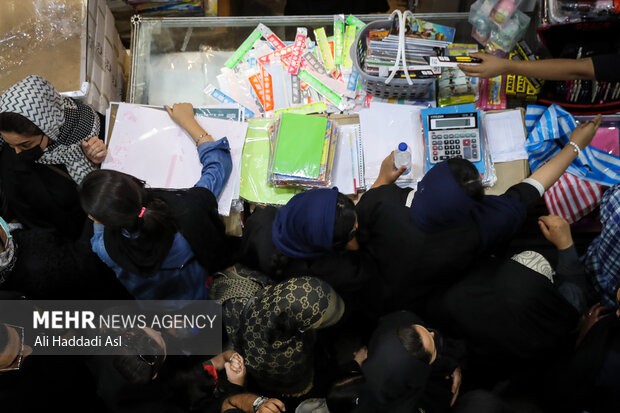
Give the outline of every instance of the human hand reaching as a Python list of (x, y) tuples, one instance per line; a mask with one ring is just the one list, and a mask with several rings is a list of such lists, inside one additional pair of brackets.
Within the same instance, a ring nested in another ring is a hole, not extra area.
[(104, 142), (95, 135), (87, 140), (82, 141), (81, 146), (82, 150), (87, 158), (93, 163), (98, 165), (102, 163), (105, 158), (107, 154), (107, 149)]
[(578, 145), (580, 149), (584, 149), (586, 147), (590, 144), (600, 125), (601, 121), (601, 116), (599, 113), (594, 119), (581, 124), (576, 127), (571, 134), (570, 140)]
[(278, 399), (272, 398), (266, 401), (258, 408), (257, 413), (278, 413), (283, 412), (286, 410), (283, 402)]
[(234, 353), (230, 359), (230, 360), (225, 362), (224, 366), (228, 380), (231, 383), (243, 386), (245, 382), (246, 370), (243, 358), (239, 353)]
[(576, 344), (578, 347), (582, 341), (585, 337), (591, 328), (599, 321), (610, 314), (606, 312), (607, 308), (603, 306), (598, 302), (589, 309), (588, 313), (582, 316), (582, 321)]
[(477, 64), (459, 64), (458, 67), (467, 75), (471, 77), (490, 78), (506, 73), (508, 70), (509, 60), (504, 59), (490, 54), (477, 52), (475, 53), (470, 53), (469, 56), (481, 59), (483, 63)]
[(540, 216), (538, 222), (539, 227), (545, 238), (555, 245), (558, 250), (563, 250), (568, 248), (573, 245), (573, 240), (569, 223), (564, 218), (554, 215)]
[(193, 105), (190, 103), (175, 103), (172, 108), (168, 106), (164, 106), (170, 117), (177, 124), (185, 129), (187, 129), (195, 123), (196, 123), (194, 116)]
[(394, 151), (393, 151), (382, 161), (378, 178), (372, 186), (372, 188), (393, 183), (407, 170), (405, 166), (400, 167), (399, 169), (395, 169), (394, 164)]

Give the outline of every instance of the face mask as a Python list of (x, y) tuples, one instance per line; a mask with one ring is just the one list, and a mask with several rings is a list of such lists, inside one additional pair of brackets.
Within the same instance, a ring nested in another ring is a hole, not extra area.
[(27, 150), (23, 150), (18, 154), (16, 155), (18, 156), (20, 160), (27, 162), (34, 162), (40, 158), (43, 154), (44, 152), (42, 148), (38, 145), (34, 147)]

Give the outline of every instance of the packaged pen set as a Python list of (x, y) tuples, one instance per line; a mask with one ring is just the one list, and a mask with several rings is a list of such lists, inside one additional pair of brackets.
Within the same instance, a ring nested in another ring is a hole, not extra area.
[[(536, 78), (508, 74), (506, 81), (506, 97), (525, 100), (531, 102), (535, 102), (541, 90), (544, 81)], [(525, 40), (521, 40), (517, 44), (514, 50), (509, 54), (509, 58), (513, 60), (538, 60), (538, 56), (535, 55)]]

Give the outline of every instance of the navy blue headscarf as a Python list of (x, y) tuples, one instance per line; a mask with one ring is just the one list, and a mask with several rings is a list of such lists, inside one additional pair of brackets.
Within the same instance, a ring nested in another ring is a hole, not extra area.
[[(430, 169), (419, 183), (410, 210), (412, 219), (421, 230), (428, 233), (441, 231), (462, 225), (472, 218), (479, 227), (482, 246), (484, 248), (515, 232), (525, 219), (527, 211), (524, 205), (516, 199), (506, 196), (499, 196), (485, 195), (481, 202), (474, 200), (463, 191), (454, 178), (451, 172), (447, 161), (443, 161)], [(506, 232), (507, 227), (512, 229), (512, 233)]]
[(284, 255), (294, 258), (316, 258), (333, 251), (333, 239), (338, 189), (332, 189), (315, 189), (295, 195), (290, 201), (277, 212), (272, 228), (272, 239), (275, 245)]

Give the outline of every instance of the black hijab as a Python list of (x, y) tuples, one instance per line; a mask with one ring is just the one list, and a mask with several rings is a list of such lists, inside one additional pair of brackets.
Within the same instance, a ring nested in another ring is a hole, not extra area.
[(482, 249), (488, 248), (497, 237), (497, 228), (507, 228), (506, 223), (514, 220), (514, 216), (519, 216), (522, 223), (525, 219), (527, 212), (525, 206), (516, 200), (508, 197), (485, 195), (482, 201), (475, 201), (463, 191), (454, 178), (446, 160), (430, 169), (419, 183), (411, 205), (411, 217), (418, 227), (426, 232), (432, 233), (456, 227), (472, 220), (476, 223), (479, 229)]
[(21, 159), (7, 144), (0, 151), (0, 186), (8, 202), (8, 206), (12, 215), (27, 228), (36, 228), (55, 229), (61, 234), (73, 240), (79, 238), (86, 220), (86, 216), (80, 206), (76, 183), (60, 169), (55, 170), (46, 165), (29, 162)]
[(397, 333), (399, 327), (414, 324), (422, 324), (421, 320), (411, 312), (397, 312), (383, 317), (372, 336), (368, 346), (368, 357), (361, 366), (366, 382), (360, 394), (359, 405), (355, 413), (379, 412), (411, 413), (419, 404), (431, 375), (432, 367), (409, 354), (401, 343)]
[[(147, 189), (149, 198), (157, 198), (165, 202), (170, 209), (174, 225), (189, 244), (196, 258), (203, 267), (210, 272), (219, 270), (233, 263), (232, 241), (226, 236), (224, 224), (219, 218), (217, 210), (217, 200), (211, 191), (204, 188), (195, 187), (188, 189), (177, 190), (155, 189)], [(174, 241), (175, 233), (164, 233), (160, 236), (152, 237), (143, 236), (140, 232), (138, 223), (138, 230), (133, 234), (123, 230), (104, 227), (104, 241), (105, 247), (112, 260), (127, 271), (145, 277), (150, 277), (160, 271)]]
[(554, 285), (544, 276), (511, 259), (499, 259), (490, 257), (468, 272), (463, 279), (451, 287), (439, 297), (429, 301), (428, 315), (433, 317), (436, 325), (452, 336), (465, 338), (473, 354), (490, 366), (495, 366), (505, 372), (509, 370), (511, 364), (516, 368), (536, 365), (540, 362), (549, 363), (552, 357), (558, 356), (572, 347), (580, 315), (557, 291)]

